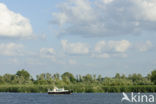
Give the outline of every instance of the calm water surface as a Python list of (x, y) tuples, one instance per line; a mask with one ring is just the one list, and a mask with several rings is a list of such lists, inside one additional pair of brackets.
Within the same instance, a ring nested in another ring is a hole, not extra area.
[[(123, 97), (121, 93), (77, 93), (69, 95), (49, 95), (45, 93), (27, 93), (29, 94), (23, 93), (0, 93), (0, 104), (134, 104), (136, 103), (131, 103), (125, 102), (121, 103), (121, 98)], [(140, 103), (143, 104), (151, 104), (149, 103)], [(153, 95), (156, 96), (156, 94)], [(138, 104), (137, 102), (136, 104)]]

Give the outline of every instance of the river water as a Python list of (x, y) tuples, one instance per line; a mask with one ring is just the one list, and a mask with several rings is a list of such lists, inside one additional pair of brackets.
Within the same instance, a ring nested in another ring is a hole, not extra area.
[[(154, 103), (145, 103), (147, 102), (139, 103), (129, 102), (127, 101), (121, 102), (123, 95), (122, 93), (76, 93), (69, 95), (49, 95), (46, 93), (0, 93), (0, 104), (156, 104), (156, 102)], [(155, 96), (156, 98), (156, 94), (152, 94)], [(130, 94), (126, 94), (129, 96), (130, 96)], [(147, 95), (149, 95), (148, 93)]]

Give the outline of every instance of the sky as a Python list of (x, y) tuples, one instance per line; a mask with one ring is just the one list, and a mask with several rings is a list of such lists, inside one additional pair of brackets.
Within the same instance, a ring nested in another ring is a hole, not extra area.
[(113, 76), (117, 73), (125, 74), (140, 73), (146, 75), (156, 68), (156, 11), (156, 0), (45, 0), (0, 0), (0, 75), (7, 73), (15, 74), (17, 70), (24, 69), (30, 72), (34, 76), (41, 73), (59, 73), (70, 72), (75, 75), (80, 74), (84, 75), (89, 73), (92, 74), (100, 74), (103, 76)]

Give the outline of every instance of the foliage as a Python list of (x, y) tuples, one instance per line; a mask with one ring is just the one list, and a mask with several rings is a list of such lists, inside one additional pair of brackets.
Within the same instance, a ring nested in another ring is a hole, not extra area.
[(154, 70), (155, 71), (152, 71), (151, 76), (151, 80), (155, 85), (156, 83), (156, 70)]
[(22, 69), (23, 70), (17, 71), (16, 75), (20, 77), (22, 77), (26, 80), (29, 80), (30, 79), (30, 75), (26, 70)]
[(94, 75), (88, 74), (83, 76), (81, 75), (76, 75), (76, 78), (72, 73), (66, 72), (61, 75), (57, 73), (56, 74), (44, 73), (41, 74), (36, 76), (36, 79), (31, 78), (31, 75), (25, 70), (21, 70), (14, 74), (5, 74), (2, 76), (0, 76), (0, 92), (27, 92), (25, 93), (34, 92), (47, 92), (47, 89), (52, 88), (56, 86), (59, 87), (63, 87), (66, 89), (71, 89), (75, 92), (133, 92), (156, 92), (156, 70), (152, 71), (151, 74), (146, 75), (148, 76), (143, 76), (140, 74), (131, 74), (127, 76), (123, 74), (124, 75), (120, 75), (118, 72), (114, 77), (102, 77), (102, 75)]

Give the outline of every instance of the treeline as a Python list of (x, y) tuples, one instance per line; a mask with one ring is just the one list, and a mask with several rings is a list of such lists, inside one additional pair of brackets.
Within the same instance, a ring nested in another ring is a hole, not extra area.
[(89, 74), (82, 76), (83, 75), (78, 75), (74, 76), (72, 73), (66, 72), (61, 75), (57, 73), (56, 74), (44, 73), (37, 75), (35, 79), (31, 77), (30, 73), (25, 70), (21, 70), (14, 74), (6, 74), (2, 76), (0, 76), (0, 92), (47, 92), (47, 89), (51, 88), (51, 89), (55, 86), (59, 87), (63, 87), (66, 89), (71, 89), (75, 92), (133, 92), (156, 92), (156, 70), (153, 71), (146, 76), (142, 76), (141, 74), (131, 74), (127, 76), (123, 75), (121, 75), (118, 73), (113, 77), (103, 77), (100, 75), (93, 75)]

